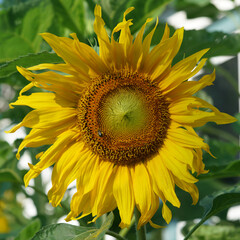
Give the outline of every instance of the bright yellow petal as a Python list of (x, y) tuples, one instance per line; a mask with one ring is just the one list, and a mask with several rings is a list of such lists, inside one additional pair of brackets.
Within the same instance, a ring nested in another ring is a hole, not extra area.
[[(158, 18), (157, 18), (155, 26), (151, 32), (145, 37), (143, 43), (143, 47), (142, 47), (144, 59), (145, 59), (145, 58), (149, 51), (151, 44), (152, 38), (158, 24)], [(167, 26), (166, 24), (165, 33), (166, 31)]]
[(161, 42), (156, 46), (151, 51), (146, 58), (145, 61), (142, 71), (147, 73), (151, 75), (151, 79), (154, 80), (156, 79), (163, 74), (166, 69), (170, 66), (173, 59), (177, 53), (181, 45), (181, 44), (183, 37), (183, 28), (177, 30), (172, 37), (166, 40)]
[(83, 163), (80, 170), (79, 171), (79, 175), (77, 179), (77, 191), (73, 196), (71, 202), (71, 210), (66, 219), (66, 221), (69, 221), (76, 218), (80, 215), (79, 219), (80, 218), (90, 214), (92, 211), (93, 206), (96, 198), (96, 191), (94, 191), (94, 187), (96, 186), (99, 176), (100, 172), (99, 171), (99, 159), (96, 155), (95, 157), (91, 159), (87, 162), (87, 161), (83, 162)]
[(186, 81), (181, 84), (168, 93), (167, 92), (167, 97), (168, 97), (172, 99), (180, 98), (185, 95), (192, 95), (199, 91), (207, 86), (213, 85), (212, 83), (215, 79), (215, 69), (212, 74), (206, 75), (202, 77), (199, 81)]
[(132, 71), (134, 71), (138, 68), (136, 67), (141, 65), (141, 64), (140, 60), (142, 59), (145, 60), (140, 56), (143, 55), (143, 45), (142, 41), (145, 28), (148, 23), (152, 21), (152, 19), (150, 18), (148, 19), (147, 19), (145, 23), (140, 30), (136, 37), (132, 46), (132, 48), (127, 50), (129, 53), (129, 60)]
[[(92, 71), (89, 73), (92, 77), (95, 74), (100, 75), (101, 75), (107, 72), (108, 70), (108, 68), (99, 56), (94, 50), (93, 48), (85, 44), (80, 42), (77, 37), (75, 33), (70, 35), (74, 38), (74, 45), (78, 54), (79, 57), (91, 70)], [(94, 72), (95, 73), (93, 74), (92, 72)]]
[(119, 212), (121, 219), (120, 227), (122, 228), (129, 227), (132, 218), (135, 202), (134, 203), (134, 198), (131, 179), (129, 168), (126, 166), (114, 166), (117, 167), (116, 174), (113, 185), (113, 194), (116, 200), (119, 211)]
[(53, 93), (50, 93), (42, 92), (40, 93), (32, 93), (31, 95), (25, 96), (27, 95), (22, 95), (17, 98), (19, 99), (15, 102), (10, 104), (10, 107), (13, 108), (13, 106), (22, 105), (28, 106), (35, 109), (48, 108), (53, 108), (72, 107), (76, 107), (76, 103), (75, 102), (71, 102), (65, 99), (64, 99)]
[(200, 59), (209, 49), (204, 49), (184, 59), (173, 66), (169, 72), (168, 75), (164, 77), (165, 78), (159, 80), (159, 86), (160, 88), (163, 92), (165, 94), (175, 88), (180, 84), (186, 80), (193, 76), (202, 68), (205, 63), (207, 59), (202, 59), (202, 61), (198, 64), (197, 68), (196, 65)]
[(165, 165), (163, 160), (159, 154), (152, 159), (148, 161), (147, 162), (147, 168), (152, 179), (153, 189), (156, 194), (162, 199), (163, 199), (162, 194), (163, 192), (165, 198), (175, 206), (178, 207), (180, 206), (180, 203), (176, 195), (175, 190), (175, 185), (172, 176), (171, 172), (169, 172)]
[(178, 159), (182, 157), (181, 155), (179, 156), (175, 149), (170, 148), (170, 147), (166, 142), (163, 147), (159, 150), (159, 154), (164, 162), (168, 170), (168, 171), (172, 172), (172, 174), (176, 176), (182, 180), (187, 182), (190, 183), (194, 183), (198, 181), (196, 178), (191, 175), (188, 168), (186, 163), (184, 163), (184, 159), (180, 159), (183, 161), (181, 161)]
[(84, 161), (88, 161), (92, 156), (91, 152), (85, 150), (84, 147), (84, 143), (82, 142), (76, 142), (65, 150), (56, 162), (53, 169), (52, 176), (52, 187), (49, 191), (48, 194), (49, 202), (55, 207), (59, 205), (62, 198), (69, 184), (75, 180), (78, 176), (82, 165)]
[(203, 139), (191, 132), (186, 129), (180, 128), (175, 128), (171, 127), (168, 131), (167, 138), (183, 147), (194, 148), (201, 148), (207, 151), (209, 148), (209, 146), (205, 143), (204, 143)]
[(92, 215), (97, 217), (94, 218), (96, 219), (102, 215), (107, 212), (109, 212), (115, 209), (117, 205), (115, 199), (113, 195), (113, 184), (115, 172), (116, 168), (114, 168), (114, 164), (109, 162), (103, 162), (103, 160), (100, 164), (98, 171), (100, 172), (99, 177), (94, 187), (95, 194), (96, 196), (92, 210)]
[(75, 49), (74, 44), (74, 40), (69, 38), (62, 37), (58, 37), (52, 34), (48, 33), (42, 33), (41, 35), (44, 39), (52, 48), (56, 53), (60, 57), (80, 74), (85, 77), (88, 78), (88, 68), (84, 62), (79, 58), (78, 54)]
[(153, 198), (152, 194), (153, 196), (152, 188), (150, 180), (149, 175), (144, 164), (138, 164), (131, 168), (130, 168), (132, 179), (134, 195), (135, 200), (137, 208), (138, 208), (141, 213), (141, 216), (138, 223), (138, 228), (150, 220), (148, 217), (152, 202)]
[[(219, 124), (223, 124), (235, 122), (236, 120), (235, 118), (225, 113), (220, 112), (219, 110), (210, 104), (203, 100), (199, 98), (193, 97), (185, 97), (187, 98), (183, 98), (171, 103), (169, 107), (169, 111), (171, 115), (171, 119), (172, 119), (177, 122), (183, 124), (188, 125), (188, 124), (194, 127), (199, 127), (211, 121), (216, 123)], [(201, 108), (213, 110), (211, 112), (207, 111), (203, 111), (198, 108)]]
[(183, 190), (187, 192), (191, 195), (193, 202), (194, 206), (198, 201), (199, 197), (199, 193), (198, 189), (195, 184), (188, 183), (184, 181), (179, 179), (178, 177), (174, 176), (174, 180), (177, 186)]
[(52, 64), (46, 63), (48, 64), (41, 64), (37, 65), (27, 68), (27, 70), (33, 71), (44, 70), (48, 69), (49, 70), (53, 70), (61, 72), (67, 74), (76, 76), (81, 77), (81, 75), (73, 68), (72, 68), (70, 64)]
[(29, 182), (32, 178), (36, 178), (43, 170), (53, 165), (72, 143), (72, 142), (76, 140), (76, 132), (72, 131), (65, 131), (59, 136), (54, 144), (49, 148), (46, 151), (40, 158), (40, 160), (35, 166), (31, 164), (29, 164), (30, 168), (31, 168), (28, 172), (24, 177), (24, 180), (25, 186), (28, 186)]
[(94, 30), (98, 38), (99, 46), (99, 54), (102, 59), (106, 65), (111, 62), (111, 47), (108, 35), (104, 27), (105, 24), (102, 18), (101, 6), (97, 4), (94, 10), (95, 19), (94, 24)]

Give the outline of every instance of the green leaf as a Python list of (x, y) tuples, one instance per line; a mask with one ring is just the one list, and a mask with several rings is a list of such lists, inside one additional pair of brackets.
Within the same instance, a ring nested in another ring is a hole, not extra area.
[(228, 208), (239, 203), (240, 203), (240, 185), (236, 185), (236, 186), (229, 188), (224, 191), (220, 191), (215, 193), (212, 195), (206, 197), (202, 200), (200, 201), (200, 205), (203, 206), (205, 212), (204, 215), (199, 223), (195, 225), (195, 227), (186, 235), (185, 240), (189, 238), (204, 222), (212, 216), (217, 214), (223, 210)]
[[(203, 56), (207, 58), (216, 56), (231, 55), (236, 55), (236, 53), (240, 51), (240, 34), (229, 34), (221, 32), (209, 32), (205, 30), (194, 30), (184, 31), (184, 36), (182, 44), (180, 50), (174, 60), (174, 62), (177, 62), (201, 50), (207, 48), (211, 49)], [(151, 43), (152, 47), (153, 46), (157, 45), (162, 37), (165, 26), (164, 24), (159, 24), (157, 27)], [(153, 23), (152, 26), (146, 31), (145, 35), (150, 32), (153, 27)], [(174, 31), (173, 27), (169, 26), (172, 35)], [(201, 39), (201, 41), (198, 40)]]
[(39, 219), (35, 219), (35, 220), (26, 226), (19, 234), (15, 239), (16, 240), (31, 240), (32, 238), (35, 234), (35, 233), (39, 231), (41, 226), (41, 223)]
[(5, 62), (24, 54), (34, 52), (34, 51), (31, 45), (31, 42), (18, 35), (14, 32), (2, 32), (0, 35), (0, 62)]
[[(234, 161), (235, 161), (237, 155), (240, 150), (240, 146), (235, 143), (232, 142), (234, 141), (229, 142), (213, 139), (208, 139), (207, 143), (209, 144), (210, 148), (211, 151), (214, 156), (216, 156), (216, 160), (207, 153), (204, 153), (204, 159), (206, 166), (206, 168), (213, 172), (217, 171), (222, 170)], [(220, 133), (225, 135), (225, 132)], [(200, 127), (200, 131), (203, 130)], [(204, 132), (202, 133), (208, 133), (206, 132), (202, 131)]]
[[(84, 14), (83, 2), (81, 1), (77, 1), (78, 5), (77, 7), (81, 8), (82, 10), (81, 12), (80, 10), (76, 13), (79, 14), (78, 18), (76, 19), (71, 12), (69, 8), (71, 6), (71, 8), (75, 6), (76, 7), (74, 4), (74, 1), (70, 1), (73, 4), (71, 5), (67, 4), (65, 3), (69, 1), (58, 0), (51, 0), (52, 5), (54, 9), (56, 15), (60, 21), (61, 25), (69, 29), (77, 34), (80, 41), (85, 42), (86, 42), (86, 39), (84, 38), (83, 31), (84, 29), (80, 29), (81, 26), (83, 28), (84, 22), (83, 18)], [(81, 23), (77, 24), (76, 22), (79, 21), (79, 18)]]
[(60, 63), (64, 61), (54, 53), (50, 53), (45, 51), (40, 53), (34, 54), (29, 54), (25, 56), (22, 56), (18, 58), (8, 62), (0, 66), (0, 79), (3, 78), (9, 77), (11, 75), (17, 72), (16, 66), (28, 67), (39, 64), (44, 63)]
[[(86, 238), (86, 240), (95, 240), (93, 239), (99, 240), (103, 238), (107, 231), (112, 225), (114, 218), (114, 216), (112, 212), (110, 212), (110, 213), (107, 217), (103, 224), (102, 225), (100, 229), (99, 229), (94, 233)], [(80, 235), (79, 237), (77, 237), (73, 240), (81, 240)]]
[(10, 182), (21, 183), (21, 179), (13, 170), (9, 169), (1, 169), (0, 172), (0, 182)]
[(15, 158), (13, 151), (13, 148), (5, 141), (0, 140), (0, 168), (3, 168), (5, 164), (6, 165), (9, 161), (11, 161), (12, 158)]
[(52, 6), (49, 2), (50, 1), (42, 1), (38, 6), (29, 10), (26, 14), (23, 19), (22, 26), (21, 36), (31, 42), (31, 45), (36, 53), (38, 51), (40, 50), (40, 46), (43, 40), (39, 34), (44, 32), (47, 31), (50, 26), (51, 26), (54, 15), (53, 11)]
[(59, 223), (61, 224), (54, 224), (46, 226), (45, 226), (34, 236), (33, 240), (46, 240), (44, 239), (53, 240), (57, 240), (61, 239), (68, 240), (101, 240), (107, 231), (112, 225), (114, 217), (112, 211), (107, 217), (106, 221), (103, 223), (100, 229), (86, 227), (78, 226), (72, 226), (74, 225)]
[[(178, 54), (178, 56), (182, 59), (183, 55), (188, 56), (192, 54), (205, 48), (210, 48), (210, 50), (203, 56), (208, 58), (211, 57), (215, 56), (232, 55), (236, 55), (236, 53), (240, 51), (240, 34), (228, 34), (221, 32), (209, 32), (206, 30), (192, 30), (188, 31), (184, 31), (184, 39), (180, 50)], [(201, 39), (201, 41), (198, 40)]]
[(220, 178), (235, 177), (239, 177), (240, 175), (240, 160), (235, 160), (237, 161), (230, 162), (227, 166), (223, 167), (219, 167), (218, 171), (213, 171), (213, 170), (208, 173), (208, 174), (200, 176), (200, 178), (204, 178), (202, 179), (209, 178)]

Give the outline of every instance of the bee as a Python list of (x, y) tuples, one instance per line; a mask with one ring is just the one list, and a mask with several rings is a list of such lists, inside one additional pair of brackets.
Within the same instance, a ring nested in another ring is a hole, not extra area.
[(99, 137), (103, 137), (103, 132), (102, 134), (101, 130), (98, 130), (98, 135)]

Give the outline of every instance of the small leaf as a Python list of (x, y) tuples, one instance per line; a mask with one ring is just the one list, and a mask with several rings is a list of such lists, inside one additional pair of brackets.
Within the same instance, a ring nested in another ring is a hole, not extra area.
[(1, 169), (0, 172), (0, 182), (15, 182), (20, 183), (21, 181), (21, 179), (13, 170), (9, 169)]
[[(110, 212), (110, 213), (107, 217), (107, 218), (102, 225), (100, 229), (99, 229), (94, 233), (86, 238), (86, 240), (95, 240), (93, 239), (99, 240), (103, 238), (107, 231), (112, 225), (114, 218), (114, 216), (112, 212)], [(76, 238), (73, 240), (79, 240), (82, 238)]]
[(45, 51), (40, 53), (34, 54), (29, 54), (18, 58), (8, 62), (0, 66), (0, 79), (3, 78), (9, 77), (11, 75), (17, 72), (16, 66), (28, 67), (39, 64), (44, 63), (59, 63), (64, 61), (54, 53), (50, 53)]
[(217, 214), (223, 210), (228, 208), (239, 203), (240, 203), (240, 185), (236, 185), (236, 186), (229, 188), (224, 191), (217, 192), (212, 195), (206, 197), (200, 201), (200, 205), (203, 206), (205, 212), (203, 217), (199, 223), (195, 225), (195, 227), (189, 232), (185, 238), (185, 240), (189, 238), (192, 234), (194, 232), (208, 219), (212, 216)]
[(38, 219), (35, 220), (26, 226), (19, 234), (15, 239), (16, 240), (31, 240), (33, 236), (34, 236), (36, 232), (38, 232), (41, 226), (40, 220)]
[(46, 226), (45, 226), (34, 236), (33, 240), (46, 240), (44, 239), (53, 240), (57, 240), (61, 239), (68, 240), (98, 240), (102, 239), (105, 234), (110, 227), (111, 227), (113, 220), (114, 217), (112, 211), (107, 217), (106, 221), (103, 223), (100, 229), (78, 226), (72, 226), (74, 225), (59, 223), (61, 224), (54, 224)]

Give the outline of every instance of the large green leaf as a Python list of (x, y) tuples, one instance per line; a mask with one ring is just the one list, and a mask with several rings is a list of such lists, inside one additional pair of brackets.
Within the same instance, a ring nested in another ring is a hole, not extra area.
[(205, 48), (210, 48), (210, 50), (206, 53), (205, 57), (209, 57), (227, 55), (236, 55), (236, 53), (240, 51), (240, 34), (228, 34), (221, 32), (209, 32), (206, 30), (192, 30), (188, 31), (185, 31), (184, 36), (184, 38), (179, 54), (181, 56), (185, 55), (188, 56), (191, 54), (195, 53), (195, 52)]
[(8, 62), (0, 66), (0, 79), (3, 78), (9, 77), (11, 75), (17, 72), (16, 66), (28, 67), (39, 64), (44, 63), (59, 63), (64, 61), (54, 53), (50, 53), (45, 51), (40, 53), (34, 54), (29, 54), (25, 56), (22, 56), (18, 58)]
[(203, 207), (205, 211), (204, 215), (199, 223), (195, 225), (193, 229), (186, 235), (185, 240), (189, 238), (204, 222), (212, 216), (217, 214), (223, 210), (240, 203), (240, 184), (235, 186), (227, 189), (223, 191), (217, 192), (211, 195), (204, 198), (204, 199), (200, 201), (200, 205), (203, 206)]
[(22, 55), (30, 53), (35, 53), (40, 51), (41, 44), (43, 41), (39, 34), (39, 33), (47, 31), (50, 26), (51, 26), (53, 18), (53, 13), (51, 4), (46, 0), (40, 1), (36, 0), (34, 1), (28, 1), (12, 7), (7, 10), (0, 11), (0, 33), (1, 31), (0, 40), (0, 63), (3, 62), (9, 61)]
[(70, 224), (57, 224), (49, 225), (44, 227), (34, 236), (33, 240), (46, 240), (44, 239), (53, 240), (57, 240), (61, 239), (68, 240), (98, 240), (102, 239), (107, 231), (112, 225), (114, 217), (113, 213), (111, 212), (107, 217), (106, 221), (103, 223), (100, 229), (86, 227), (69, 225)]
[[(240, 51), (240, 34), (229, 34), (221, 32), (209, 32), (205, 30), (192, 30), (184, 31), (184, 36), (181, 48), (174, 61), (175, 62), (179, 61), (186, 57), (199, 51), (206, 48), (210, 48), (210, 50), (203, 56), (208, 58), (215, 56), (232, 55), (236, 55), (236, 53)], [(156, 30), (152, 40), (151, 45), (153, 46), (158, 44), (163, 34), (164, 28), (165, 27), (163, 24), (159, 24)], [(172, 33), (174, 32), (174, 28), (170, 26), (171, 32)], [(150, 30), (154, 27), (150, 27), (148, 31), (146, 31), (145, 36)]]
[(53, 6), (56, 17), (58, 18), (61, 25), (76, 33), (77, 34), (80, 41), (85, 42), (87, 41), (84, 37), (85, 26), (84, 21), (84, 7), (83, 2), (82, 0), (72, 1), (55, 0), (51, 0), (52, 6)]
[(0, 37), (0, 62), (5, 62), (17, 57), (23, 55), (27, 53), (33, 53), (34, 51), (30, 41), (27, 40), (21, 36), (18, 35), (14, 32), (1, 32)]
[(16, 240), (31, 240), (35, 234), (35, 233), (39, 231), (41, 226), (41, 223), (39, 219), (37, 219), (33, 221), (24, 228), (15, 239)]
[(32, 46), (35, 52), (40, 51), (40, 46), (43, 40), (42, 39), (39, 34), (44, 32), (47, 31), (50, 26), (51, 26), (54, 15), (53, 11), (52, 6), (48, 1), (42, 1), (38, 6), (29, 10), (26, 14), (23, 19), (22, 24), (21, 36), (31, 42), (31, 46)]

